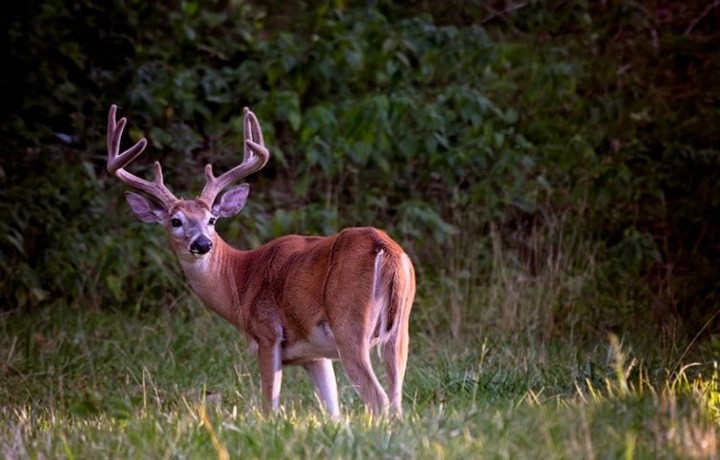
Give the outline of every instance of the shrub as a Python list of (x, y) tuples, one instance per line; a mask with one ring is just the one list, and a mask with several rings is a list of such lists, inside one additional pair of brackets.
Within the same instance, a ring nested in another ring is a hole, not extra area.
[[(519, 4), (464, 2), (430, 6), (413, 2), (364, 4), (302, 4), (293, 12), (275, 2), (132, 2), (126, 4), (50, 1), (28, 4), (0, 20), (6, 33), (5, 60), (11, 70), (1, 77), (6, 103), (0, 113), (0, 129), (10, 154), (0, 159), (0, 230), (3, 234), (0, 293), (6, 308), (34, 306), (60, 298), (80, 304), (130, 306), (143, 297), (168, 303), (181, 284), (158, 229), (135, 225), (122, 203), (122, 188), (104, 173), (104, 125), (108, 105), (116, 102), (130, 119), (129, 138), (148, 137), (150, 151), (132, 167), (143, 175), (153, 160), (162, 159), (169, 185), (186, 196), (200, 189), (204, 162), (226, 167), (236, 163), (243, 105), (251, 106), (260, 118), (274, 160), (260, 175), (245, 216), (223, 224), (227, 237), (245, 248), (289, 232), (329, 233), (349, 225), (381, 224), (403, 242), (418, 263), (426, 300), (432, 291), (498, 282), (498, 262), (515, 264), (534, 277), (538, 255), (552, 253), (562, 235), (552, 235), (559, 215), (568, 231), (600, 256), (593, 286), (613, 294), (608, 309), (594, 311), (594, 318), (611, 311), (617, 318), (607, 327), (632, 329), (651, 307), (658, 327), (683, 316), (688, 328), (711, 327), (717, 296), (717, 192), (718, 132), (706, 128), (717, 125), (717, 32), (709, 25), (717, 12), (696, 1), (666, 8), (630, 2), (591, 4), (575, 0), (558, 9), (542, 1)], [(562, 321), (579, 315), (565, 314), (550, 321), (563, 331)], [(453, 308), (448, 323), (463, 315)], [(541, 248), (535, 235), (547, 235)]]

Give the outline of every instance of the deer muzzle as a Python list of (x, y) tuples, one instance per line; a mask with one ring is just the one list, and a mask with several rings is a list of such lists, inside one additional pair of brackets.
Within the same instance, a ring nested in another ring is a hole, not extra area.
[(190, 252), (195, 255), (203, 255), (207, 253), (211, 250), (213, 245), (211, 240), (206, 237), (201, 235), (192, 242), (190, 246)]

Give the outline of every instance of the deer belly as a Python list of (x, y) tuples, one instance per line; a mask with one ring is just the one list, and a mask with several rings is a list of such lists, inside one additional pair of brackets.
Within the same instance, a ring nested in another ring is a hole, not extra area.
[(338, 359), (338, 352), (333, 335), (326, 323), (322, 323), (316, 326), (306, 338), (302, 340), (298, 340), (291, 343), (283, 343), (282, 350), (282, 360), (283, 364), (300, 364), (320, 358)]

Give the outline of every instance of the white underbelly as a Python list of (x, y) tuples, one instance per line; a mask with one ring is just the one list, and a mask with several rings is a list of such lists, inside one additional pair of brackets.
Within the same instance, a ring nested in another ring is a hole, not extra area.
[(320, 358), (338, 359), (338, 351), (332, 333), (325, 323), (314, 328), (305, 340), (295, 342), (291, 344), (287, 344), (282, 347), (282, 363), (300, 363), (309, 361)]

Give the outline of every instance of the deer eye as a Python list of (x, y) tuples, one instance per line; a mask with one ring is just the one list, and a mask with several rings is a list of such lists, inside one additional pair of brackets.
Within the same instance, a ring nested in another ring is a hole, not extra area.
[(208, 224), (212, 226), (213, 225), (215, 225), (216, 221), (216, 219), (217, 218), (211, 217), (208, 222)]
[(171, 222), (172, 227), (180, 227), (182, 224), (181, 220), (177, 218), (173, 218), (172, 217)]

